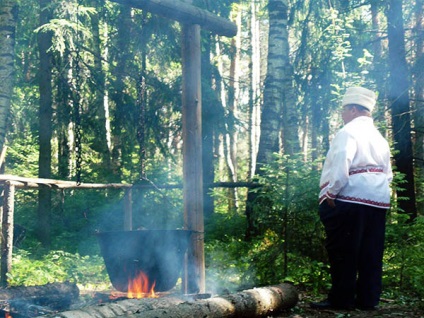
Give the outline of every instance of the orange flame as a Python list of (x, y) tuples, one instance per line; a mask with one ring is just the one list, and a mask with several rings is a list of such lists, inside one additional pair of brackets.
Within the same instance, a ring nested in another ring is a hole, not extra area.
[(128, 285), (128, 290), (127, 297), (130, 298), (157, 298), (158, 296), (154, 293), (155, 281), (149, 289), (150, 282), (146, 274), (142, 272), (140, 272), (138, 276), (131, 280), (130, 278)]
[(7, 318), (12, 318), (12, 316), (9, 312), (5, 312), (4, 317)]

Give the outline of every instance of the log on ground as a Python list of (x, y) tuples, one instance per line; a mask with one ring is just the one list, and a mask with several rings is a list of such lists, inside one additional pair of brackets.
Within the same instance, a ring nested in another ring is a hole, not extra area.
[(181, 295), (181, 297), (173, 296), (168, 296), (160, 298), (127, 299), (99, 305), (86, 307), (76, 310), (71, 310), (43, 317), (58, 318), (87, 318), (91, 317), (104, 318), (120, 317), (121, 318), (148, 318), (152, 317), (159, 318), (178, 318), (182, 317), (187, 318), (191, 317), (195, 318), (202, 317), (214, 318), (223, 317), (263, 317), (294, 307), (298, 301), (298, 292), (291, 284), (280, 284), (278, 285), (251, 289), (236, 293), (204, 299), (198, 300)]
[(21, 298), (21, 299), (26, 298), (49, 296), (65, 295), (72, 299), (77, 299), (79, 296), (79, 290), (75, 283), (65, 282), (63, 283), (51, 283), (43, 285), (35, 286), (14, 286), (0, 289), (0, 301), (8, 301), (6, 300)]
[(14, 286), (0, 289), (0, 309), (5, 311), (16, 312), (26, 311), (29, 307), (34, 308), (39, 308), (38, 306), (47, 307), (52, 309), (61, 310), (67, 309), (71, 303), (78, 299), (79, 295), (79, 290), (75, 283), (63, 282), (65, 283), (50, 283), (45, 285), (33, 286)]
[(44, 318), (90, 318), (94, 317), (99, 318), (106, 318), (121, 317), (139, 312), (145, 312), (154, 310), (159, 308), (163, 309), (172, 308), (186, 301), (180, 298), (166, 296), (168, 297), (156, 298), (128, 299), (122, 300), (116, 300), (112, 302), (89, 306), (72, 310), (65, 311), (54, 314), (41, 316)]
[(294, 286), (287, 284), (280, 284), (278, 285), (251, 289), (236, 293), (212, 298), (208, 299), (182, 303), (172, 308), (164, 309), (158, 309), (125, 316), (125, 318), (194, 318), (201, 317), (214, 318), (245, 317), (243, 318), (265, 317), (293, 307), (298, 303), (298, 293)]

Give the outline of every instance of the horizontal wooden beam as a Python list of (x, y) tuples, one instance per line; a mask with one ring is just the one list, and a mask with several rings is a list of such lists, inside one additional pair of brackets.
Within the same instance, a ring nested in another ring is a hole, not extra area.
[[(7, 183), (21, 189), (36, 189), (42, 187), (48, 187), (52, 189), (106, 189), (110, 188), (121, 189), (129, 189), (133, 188), (138, 189), (183, 189), (183, 184), (165, 184), (143, 183), (128, 184), (126, 183), (108, 183), (104, 184), (92, 183), (78, 183), (74, 181), (59, 180), (55, 179), (35, 178), (23, 177), (5, 174), (0, 174), (0, 185)], [(236, 188), (240, 187), (251, 188), (259, 187), (259, 184), (254, 182), (216, 182), (205, 186), (207, 188)]]
[(0, 184), (4, 183), (8, 183), (18, 188), (34, 189), (42, 187), (48, 187), (54, 189), (96, 189), (119, 188), (123, 188), (121, 189), (130, 188), (134, 185), (131, 184), (111, 183), (106, 184), (84, 183), (79, 184), (73, 181), (58, 180), (54, 179), (35, 178), (21, 177), (12, 175), (0, 174)]
[(186, 24), (195, 24), (200, 25), (202, 29), (208, 30), (216, 34), (229, 37), (234, 37), (237, 33), (237, 28), (236, 24), (227, 19), (218, 16), (208, 11), (178, 0), (112, 0), (110, 1), (129, 6), (134, 8), (146, 10), (152, 13)]

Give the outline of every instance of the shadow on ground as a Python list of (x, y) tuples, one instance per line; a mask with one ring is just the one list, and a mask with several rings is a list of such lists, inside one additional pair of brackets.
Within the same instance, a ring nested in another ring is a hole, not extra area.
[(301, 294), (297, 306), (278, 315), (271, 316), (275, 318), (308, 318), (312, 317), (331, 318), (349, 318), (381, 317), (404, 318), (424, 318), (424, 307), (422, 303), (421, 306), (410, 304), (398, 304), (391, 300), (382, 300), (379, 307), (376, 311), (365, 311), (355, 310), (351, 311), (339, 310), (319, 310), (310, 308), (309, 304), (313, 301), (318, 301), (322, 299), (315, 299)]

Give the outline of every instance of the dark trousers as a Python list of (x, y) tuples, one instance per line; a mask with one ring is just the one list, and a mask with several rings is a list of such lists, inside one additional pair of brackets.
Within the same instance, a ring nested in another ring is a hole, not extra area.
[(378, 305), (382, 288), (382, 262), (384, 246), (386, 209), (382, 209), (359, 204), (348, 203), (336, 200), (336, 208), (331, 208), (325, 200), (319, 207), (320, 218), (325, 228), (326, 234), (326, 247), (330, 263), (330, 269), (332, 285), (328, 298), (333, 305), (342, 306), (353, 306), (372, 307)]

